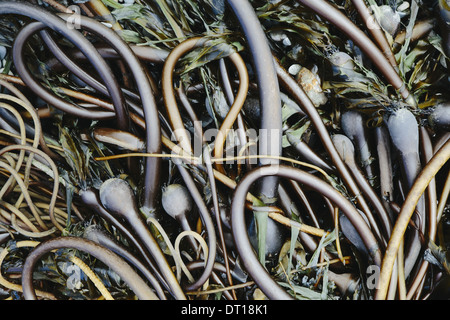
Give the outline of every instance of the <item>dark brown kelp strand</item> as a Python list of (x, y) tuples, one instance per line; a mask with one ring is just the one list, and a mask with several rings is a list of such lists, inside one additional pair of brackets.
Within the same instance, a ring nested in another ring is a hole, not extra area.
[(0, 300), (120, 300), (153, 299), (170, 300), (370, 300), (377, 299), (420, 300), (449, 298), (449, 225), (448, 122), (449, 81), (448, 33), (449, 8), (445, 1), (307, 0), (88, 0), (0, 0), (0, 246)]
[(37, 300), (33, 286), (33, 270), (41, 257), (52, 250), (63, 248), (72, 248), (87, 252), (110, 266), (130, 287), (141, 300), (154, 300), (158, 298), (153, 291), (149, 288), (136, 271), (129, 266), (123, 259), (111, 251), (87, 239), (71, 237), (60, 237), (48, 241), (37, 246), (27, 258), (24, 266), (22, 283), (24, 290), (24, 295), (27, 300)]
[(364, 220), (350, 202), (329, 185), (316, 177), (301, 170), (290, 167), (282, 166), (275, 166), (271, 165), (258, 168), (247, 174), (237, 187), (233, 198), (232, 211), (232, 221), (234, 233), (234, 238), (241, 256), (245, 256), (244, 264), (248, 270), (251, 270), (252, 277), (259, 286), (270, 299), (290, 299), (286, 292), (278, 286), (259, 262), (253, 250), (246, 231), (244, 216), (244, 206), (246, 195), (250, 187), (256, 180), (266, 176), (276, 176), (291, 179), (303, 183), (325, 195), (345, 213), (348, 218), (358, 230), (374, 263), (380, 266), (381, 262), (381, 251), (375, 238)]

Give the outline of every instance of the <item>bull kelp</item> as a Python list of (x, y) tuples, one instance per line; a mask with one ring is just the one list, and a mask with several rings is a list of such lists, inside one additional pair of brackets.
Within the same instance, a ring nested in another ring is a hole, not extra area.
[(448, 235), (450, 178), (449, 97), (450, 11), (446, 0), (77, 0), (7, 0), (0, 2), (0, 169), (0, 298), (7, 300), (364, 300), (380, 299), (418, 300), (449, 299)]

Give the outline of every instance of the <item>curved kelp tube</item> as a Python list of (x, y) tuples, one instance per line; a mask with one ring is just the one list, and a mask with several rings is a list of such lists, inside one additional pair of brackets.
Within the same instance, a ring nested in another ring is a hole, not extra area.
[[(421, 163), (419, 149), (419, 126), (413, 113), (406, 108), (402, 108), (397, 110), (391, 115), (387, 121), (387, 125), (393, 146), (396, 148), (400, 156), (402, 169), (407, 191), (409, 191), (421, 170)], [(412, 270), (420, 254), (421, 248), (421, 244), (419, 230), (414, 230), (412, 236), (412, 240), (408, 242), (409, 246), (409, 253), (405, 262), (405, 275), (408, 276)], [(425, 206), (425, 199), (421, 198), (417, 205), (417, 209), (420, 219), (416, 217), (414, 221), (420, 225), (420, 232), (424, 232), (426, 223)]]
[(204, 258), (206, 259), (205, 267), (202, 274), (195, 282), (188, 285), (186, 289), (190, 291), (195, 290), (202, 286), (209, 278), (213, 269), (217, 251), (217, 240), (214, 223), (210, 213), (204, 201), (200, 192), (197, 187), (193, 178), (188, 171), (182, 164), (178, 164), (177, 166), (181, 176), (196, 205), (203, 224), (207, 232), (208, 240), (208, 256)]
[(396, 89), (406, 102), (415, 107), (417, 104), (413, 96), (411, 95), (397, 71), (379, 48), (372, 42), (368, 36), (348, 19), (343, 13), (327, 2), (323, 0), (317, 0), (313, 1), (309, 0), (298, 0), (296, 1), (309, 8), (324, 18), (331, 22), (355, 42), (373, 62), (382, 73), (392, 86)]
[[(178, 109), (173, 86), (173, 71), (177, 62), (182, 55), (193, 49), (207, 45), (209, 38), (195, 37), (186, 40), (181, 43), (170, 52), (164, 64), (164, 68), (162, 76), (162, 86), (164, 101), (169, 119), (173, 128), (173, 133), (177, 141), (184, 150), (188, 152), (192, 152), (191, 142), (184, 129), (182, 118)], [(227, 133), (235, 121), (244, 103), (247, 93), (249, 84), (248, 73), (244, 61), (237, 52), (231, 52), (229, 58), (234, 64), (239, 74), (239, 89), (236, 98), (222, 124), (216, 139), (215, 154), (216, 157), (222, 157), (223, 147)]]
[(295, 180), (321, 193), (342, 210), (342, 211), (356, 228), (375, 264), (380, 266), (381, 262), (381, 252), (376, 239), (366, 223), (352, 204), (336, 190), (327, 183), (311, 174), (305, 172), (299, 169), (282, 165), (271, 165), (257, 168), (247, 174), (236, 187), (231, 209), (233, 235), (239, 254), (246, 269), (262, 291), (271, 299), (289, 299), (293, 298), (275, 282), (260, 263), (254, 251), (248, 236), (245, 224), (245, 219), (244, 215), (246, 198), (248, 191), (254, 182), (261, 178), (268, 176), (275, 176)]
[[(26, 3), (14, 1), (6, 1), (0, 4), (0, 14), (14, 14), (25, 15), (40, 22), (44, 25), (60, 33), (76, 46), (89, 60), (101, 77), (107, 87), (113, 101), (120, 127), (128, 128), (129, 119), (126, 107), (126, 103), (121, 91), (110, 89), (119, 87), (115, 78), (110, 76), (111, 72), (108, 65), (95, 48), (80, 32), (74, 29), (67, 28), (67, 22), (63, 20), (72, 16), (64, 13), (59, 17), (50, 13), (39, 7)], [(161, 153), (161, 135), (158, 111), (148, 78), (143, 71), (142, 65), (128, 45), (122, 40), (118, 34), (106, 27), (96, 20), (82, 16), (79, 16), (80, 23), (84, 28), (97, 34), (106, 42), (113, 47), (126, 62), (133, 74), (140, 94), (145, 116), (147, 149), (147, 153)], [(14, 54), (16, 66), (26, 85), (30, 87), (46, 101), (57, 106), (67, 106), (66, 102), (52, 94), (32, 79), (31, 75), (22, 62), (23, 47), (25, 38), (16, 40), (14, 47)], [(156, 207), (157, 195), (160, 189), (159, 185), (160, 159), (154, 158), (146, 158), (145, 189), (143, 207), (146, 211), (153, 212)], [(109, 111), (93, 113), (89, 110), (72, 105), (66, 111), (70, 113), (76, 112), (76, 116), (99, 119), (110, 118), (114, 115)], [(43, 27), (33, 23), (29, 28), (36, 28), (35, 32)]]
[(381, 268), (379, 281), (375, 296), (375, 299), (382, 300), (386, 298), (390, 280), (398, 250), (406, 230), (419, 200), (422, 196), (429, 183), (450, 158), (450, 140), (448, 140), (436, 153), (430, 161), (423, 168), (417, 177), (406, 198), (398, 217), (393, 229), (390, 240), (388, 244)]
[[(110, 77), (111, 71), (108, 65), (88, 40), (77, 30), (67, 28), (66, 22), (60, 18), (37, 6), (32, 5), (28, 3), (16, 1), (5, 1), (0, 4), (0, 15), (9, 14), (15, 14), (25, 16), (38, 21), (50, 28), (59, 32), (82, 51), (88, 58), (108, 88), (119, 87), (116, 77)], [(16, 67), (19, 74), (24, 75), (23, 80), (27, 86), (31, 88), (44, 100), (51, 104), (64, 106), (63, 101), (52, 94), (46, 89), (29, 77), (27, 77), (28, 71), (26, 68), (21, 68), (21, 61), (23, 50), (19, 50), (23, 44), (20, 38), (15, 40), (13, 50), (14, 63), (19, 62)], [(116, 110), (117, 116), (125, 117), (125, 102), (122, 96), (112, 96)], [(78, 107), (77, 112), (79, 116), (88, 118), (92, 116), (89, 111)], [(106, 118), (111, 118), (111, 111), (96, 115), (97, 119)], [(68, 111), (74, 110), (73, 106)]]
[[(347, 136), (340, 134), (335, 134), (332, 138), (335, 145), (343, 160), (348, 166), (353, 174), (361, 189), (372, 204), (378, 216), (379, 221), (381, 222), (384, 235), (383, 239), (388, 239), (392, 228), (388, 213), (387, 212), (381, 201), (355, 162), (355, 155), (353, 143)], [(370, 222), (372, 228), (378, 235), (379, 233), (377, 223), (372, 214), (367, 217)]]
[(344, 163), (335, 147), (324, 123), (318, 111), (303, 89), (293, 77), (283, 68), (278, 60), (274, 58), (278, 77), (280, 82), (289, 92), (296, 101), (300, 104), (312, 123), (323, 145), (327, 152), (346, 186), (354, 197), (361, 209), (366, 215), (370, 215), (370, 209), (357, 184), (346, 164)]
[(372, 162), (373, 160), (372, 151), (371, 153), (369, 134), (365, 125), (365, 120), (363, 116), (359, 111), (350, 110), (343, 113), (341, 117), (341, 126), (344, 133), (347, 137), (351, 139), (355, 146), (356, 150), (355, 154), (357, 157), (361, 166), (365, 172), (367, 178), (370, 183), (374, 185), (375, 174)]
[(150, 270), (136, 257), (125, 247), (118, 242), (114, 237), (99, 225), (91, 225), (84, 230), (83, 237), (98, 244), (107, 248), (119, 255), (137, 268), (146, 278), (153, 287), (155, 289), (156, 293), (161, 300), (166, 300), (166, 297), (164, 291)]
[(145, 248), (140, 239), (135, 236), (129, 228), (121, 221), (115, 217), (103, 207), (99, 198), (98, 191), (94, 189), (88, 189), (80, 192), (80, 198), (83, 204), (87, 206), (104, 219), (110, 224), (114, 226), (127, 240), (132, 247), (139, 253), (139, 258), (150, 268), (152, 273), (167, 290), (173, 295), (169, 287), (161, 274), (155, 265), (149, 252)]

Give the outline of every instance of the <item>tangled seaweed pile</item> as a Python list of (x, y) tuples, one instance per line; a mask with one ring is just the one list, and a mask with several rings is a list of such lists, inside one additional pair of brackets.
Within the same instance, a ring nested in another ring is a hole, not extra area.
[(0, 53), (2, 72), (0, 76), (0, 240), (0, 298), (5, 299), (102, 299), (225, 300), (306, 299), (358, 300), (377, 299), (450, 299), (450, 270), (447, 258), (450, 243), (449, 106), (450, 8), (446, 0), (28, 0), (1, 0), (0, 5)]

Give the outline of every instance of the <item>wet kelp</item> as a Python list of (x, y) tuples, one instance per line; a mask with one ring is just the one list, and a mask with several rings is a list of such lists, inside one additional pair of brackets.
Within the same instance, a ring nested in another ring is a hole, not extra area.
[(194, 1), (162, 0), (29, 0), (0, 2), (0, 54), (2, 70), (0, 77), (1, 176), (0, 203), (1, 248), (0, 296), (4, 299), (213, 300), (308, 299), (354, 300), (377, 299), (448, 299), (448, 196), (450, 188), (448, 169), (449, 149), (449, 9), (445, 1), (305, 0), (208, 0)]

